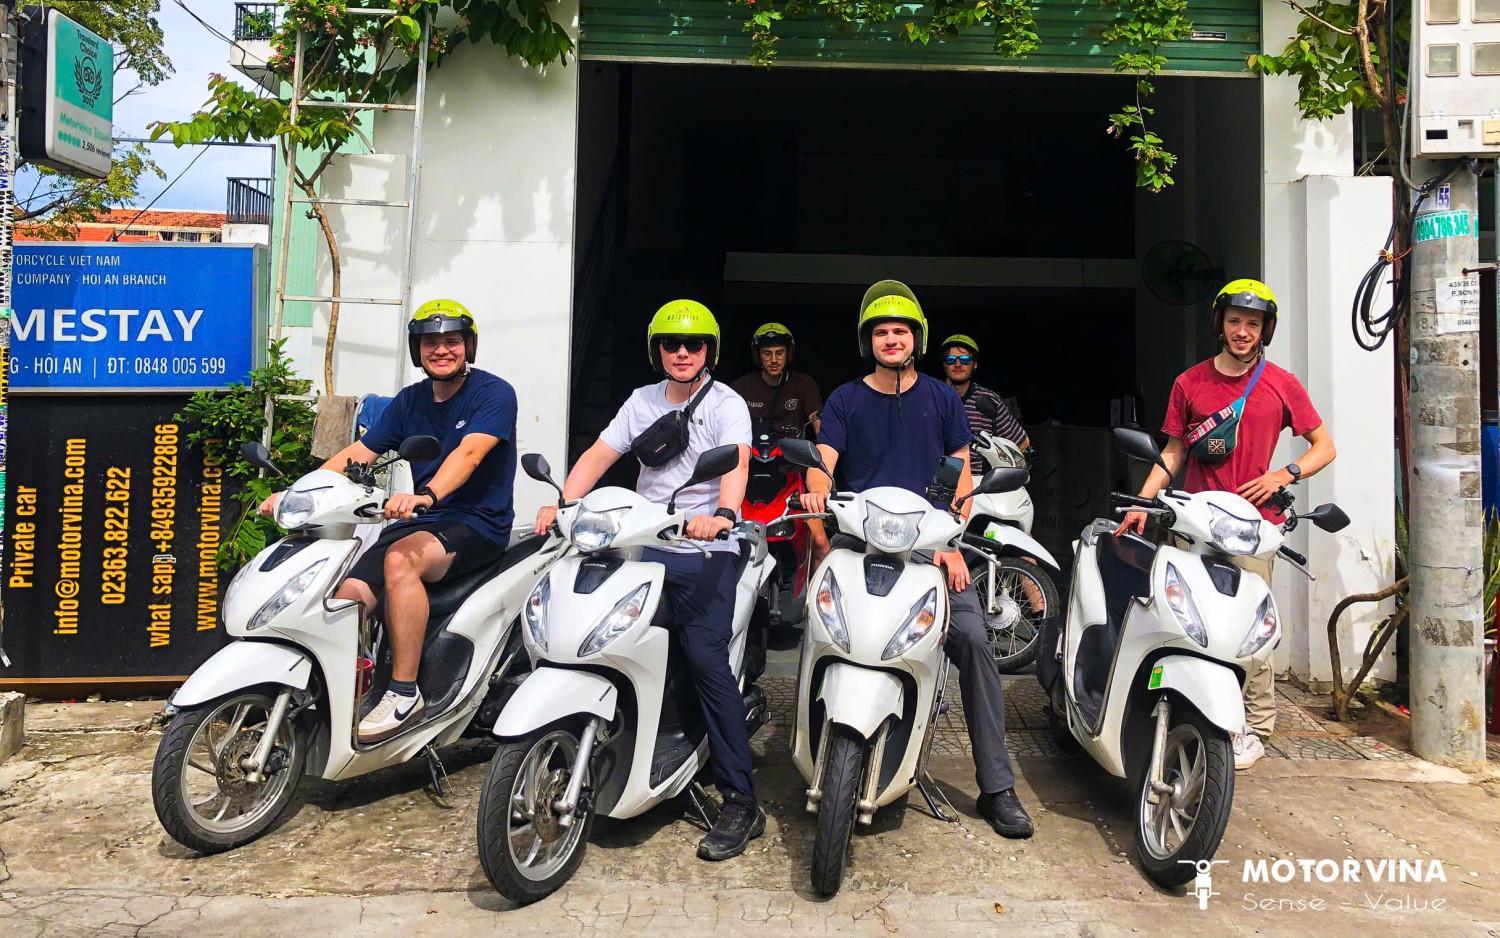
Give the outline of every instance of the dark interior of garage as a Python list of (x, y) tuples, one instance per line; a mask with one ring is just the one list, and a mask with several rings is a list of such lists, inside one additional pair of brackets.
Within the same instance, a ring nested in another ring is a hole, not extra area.
[[(853, 333), (859, 299), (869, 283), (888, 276), (911, 283), (922, 301), (934, 334), (924, 369), (940, 377), (938, 340), (952, 332), (968, 333), (983, 347), (978, 380), (1015, 400), (1028, 427), (1086, 428), (1102, 462), (1113, 465), (1104, 428), (1140, 409), (1146, 423), (1162, 388), (1139, 381), (1142, 312), (1137, 260), (1143, 248), (1133, 165), (1124, 145), (1106, 133), (1107, 117), (1131, 94), (1130, 80), (1117, 76), (588, 62), (581, 68), (570, 444), (572, 459), (589, 445), (633, 387), (656, 380), (645, 355), (644, 326), (657, 306), (678, 296), (699, 299), (715, 311), (725, 337), (718, 377), (731, 380), (750, 370), (749, 336), (764, 321), (784, 322), (797, 335), (796, 369), (812, 374), (825, 392), (863, 373)], [(1179, 370), (1194, 358), (1178, 349), (1165, 356)], [(627, 482), (634, 471), (623, 459), (615, 482)], [(1155, 227), (1174, 236), (1171, 219)], [(1196, 356), (1194, 336), (1181, 343)]]

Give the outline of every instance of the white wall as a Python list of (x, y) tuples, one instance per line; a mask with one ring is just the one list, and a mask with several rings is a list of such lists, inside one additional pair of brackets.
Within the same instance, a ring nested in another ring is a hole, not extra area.
[[(1352, 119), (1347, 115), (1323, 122), (1304, 122), (1296, 111), (1296, 80), (1280, 76), (1262, 80), (1263, 239), (1262, 278), (1278, 292), (1282, 311), (1269, 359), (1299, 375), (1336, 442), (1339, 457), (1326, 471), (1294, 489), (1300, 509), (1331, 501), (1343, 506), (1353, 523), (1335, 536), (1304, 525), (1290, 537), (1289, 545), (1307, 555), (1316, 581), (1310, 582), (1286, 564), (1279, 564), (1274, 584), (1286, 634), (1275, 656), (1276, 669), (1319, 682), (1331, 680), (1326, 629), (1331, 608), (1347, 594), (1376, 590), (1392, 582), (1394, 546), (1393, 365), (1390, 346), (1373, 354), (1357, 347), (1350, 330), (1350, 307), (1358, 281), (1381, 247), (1390, 222), (1391, 188), (1388, 178), (1354, 178)], [(1347, 680), (1356, 669), (1370, 628), (1391, 609), (1389, 603), (1359, 605), (1346, 612), (1340, 621), (1340, 646)], [(1294, 32), (1298, 14), (1278, 0), (1263, 3), (1264, 48), (1278, 53)], [(1272, 463), (1282, 465), (1306, 450), (1304, 441), (1286, 436)], [(1393, 642), (1372, 677), (1394, 678)]]
[[(502, 376), (516, 388), (519, 402), (517, 450), (542, 452), (555, 467), (565, 467), (578, 112), (578, 64), (574, 62), (539, 73), (484, 43), (461, 46), (428, 77), (412, 279), (413, 304), (437, 297), (457, 298), (475, 314), (479, 333), (478, 366)], [(408, 362), (404, 330), (406, 313), (394, 307), (345, 305), (341, 313), (335, 362), (337, 394), (391, 393), (422, 375)], [(362, 207), (333, 207), (330, 213), (340, 234), (345, 296), (397, 297), (404, 256), (400, 210)], [(327, 173), (326, 196), (404, 199), (411, 136), (410, 115), (396, 112), (379, 117), (374, 138), (381, 152), (343, 157)], [(326, 310), (319, 309), (313, 327), (290, 341), (305, 372), (321, 381)], [(518, 473), (516, 506), (518, 519), (533, 515), (547, 490)], [(577, 0), (563, 0), (553, 16), (576, 27)], [(327, 257), (323, 257), (320, 290), (330, 289)]]

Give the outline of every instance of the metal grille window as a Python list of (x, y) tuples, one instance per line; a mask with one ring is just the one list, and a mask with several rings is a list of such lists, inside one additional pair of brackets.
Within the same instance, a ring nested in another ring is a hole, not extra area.
[(235, 15), (234, 38), (238, 40), (268, 40), (273, 37), (276, 27), (276, 3), (264, 3), (240, 2), (235, 4)]

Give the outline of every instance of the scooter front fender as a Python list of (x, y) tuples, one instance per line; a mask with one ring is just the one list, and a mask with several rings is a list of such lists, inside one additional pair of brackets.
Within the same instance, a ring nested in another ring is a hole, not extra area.
[(836, 661), (825, 670), (819, 694), (829, 722), (847, 726), (859, 733), (866, 739), (871, 739), (888, 716), (901, 716), (903, 709), (903, 688), (900, 680), (889, 673)]
[(990, 522), (981, 536), (976, 537), (978, 549), (985, 549), (992, 545), (998, 545), (1003, 552), (1009, 554), (1019, 554), (1031, 557), (1060, 573), (1060, 566), (1048, 550), (1034, 538), (1019, 528), (997, 522)]
[[(1212, 723), (1232, 734), (1243, 733), (1245, 722), (1242, 688), (1234, 670), (1227, 666), (1213, 661), (1186, 655), (1170, 655), (1158, 660), (1154, 665), (1150, 682), (1153, 690), (1172, 690), (1183, 697)], [(1160, 681), (1154, 679), (1159, 669)]]
[(543, 665), (527, 676), (507, 703), (493, 729), (494, 735), (501, 738), (522, 736), (567, 717), (579, 714), (590, 714), (608, 721), (612, 719), (616, 710), (617, 690), (607, 679), (592, 672), (547, 666)]
[(172, 706), (179, 709), (196, 706), (238, 690), (262, 684), (276, 684), (304, 691), (308, 686), (312, 671), (312, 660), (307, 654), (295, 648), (280, 644), (262, 641), (240, 640), (225, 646), (201, 665), (177, 691), (171, 699)]

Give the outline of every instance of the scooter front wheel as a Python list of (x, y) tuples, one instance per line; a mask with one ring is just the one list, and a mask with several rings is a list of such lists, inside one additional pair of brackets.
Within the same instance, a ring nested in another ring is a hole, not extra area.
[(838, 892), (841, 886), (850, 850), (864, 763), (864, 741), (850, 728), (834, 723), (828, 730), (831, 734), (822, 785), (823, 793), (819, 802), (811, 872), (812, 886), (819, 894), (830, 896)]
[(570, 728), (536, 732), (502, 744), (494, 754), (481, 794), (477, 825), (477, 839), (481, 863), (490, 882), (502, 895), (521, 906), (535, 902), (554, 892), (568, 881), (582, 862), (594, 816), (585, 792), (568, 825), (564, 826), (554, 806), (565, 795), (579, 746), (579, 738)]
[(160, 823), (170, 836), (185, 847), (207, 855), (230, 850), (255, 840), (276, 822), (292, 798), (303, 771), (307, 745), (295, 720), (283, 719), (259, 782), (251, 782), (244, 766), (260, 744), (279, 688), (255, 688), (176, 714), (159, 743), (153, 766), (152, 785), (153, 802)]
[(1148, 801), (1150, 765), (1140, 771), (1136, 835), (1137, 851), (1146, 874), (1161, 886), (1174, 887), (1194, 879), (1198, 864), (1212, 860), (1228, 823), (1234, 792), (1233, 754), (1229, 735), (1192, 708), (1180, 702), (1174, 707), (1164, 748), (1162, 780), (1168, 788), (1155, 805)]
[[(987, 556), (971, 556), (969, 564), (971, 579), (982, 609), (997, 668), (1004, 674), (1020, 673), (1036, 659), (1042, 627), (1048, 617), (1059, 614), (1060, 601), (1056, 587), (1048, 573), (1040, 564), (1014, 557), (996, 559), (993, 569)], [(995, 579), (992, 602), (990, 580), (992, 573)]]

